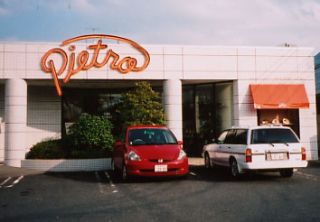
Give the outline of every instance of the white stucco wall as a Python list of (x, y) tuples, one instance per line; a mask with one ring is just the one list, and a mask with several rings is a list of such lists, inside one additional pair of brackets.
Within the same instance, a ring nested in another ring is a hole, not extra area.
[(49, 139), (57, 138), (61, 138), (61, 98), (57, 96), (54, 88), (46, 86), (28, 86), (28, 93), (27, 116), (27, 128), (26, 153), (32, 146), (38, 142)]
[(5, 145), (4, 134), (5, 127), (4, 120), (4, 84), (0, 84), (0, 162), (4, 161), (4, 143)]

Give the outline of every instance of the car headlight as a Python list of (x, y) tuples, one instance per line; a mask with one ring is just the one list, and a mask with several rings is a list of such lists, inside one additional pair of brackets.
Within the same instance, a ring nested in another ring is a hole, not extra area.
[(141, 161), (141, 159), (138, 154), (137, 155), (134, 151), (130, 151), (128, 155), (128, 159), (132, 161)]
[(181, 149), (179, 153), (178, 160), (180, 160), (187, 156), (185, 152)]

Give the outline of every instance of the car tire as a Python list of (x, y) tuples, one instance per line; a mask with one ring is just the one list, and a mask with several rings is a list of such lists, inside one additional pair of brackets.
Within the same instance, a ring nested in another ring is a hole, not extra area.
[(237, 159), (232, 158), (230, 161), (230, 169), (231, 175), (235, 178), (239, 178), (240, 176), (240, 174), (237, 161), (235, 160)]
[(280, 174), (283, 178), (284, 177), (288, 178), (293, 176), (293, 169), (284, 169), (280, 170)]
[(204, 158), (204, 164), (206, 169), (208, 169), (212, 168), (212, 167), (209, 155), (208, 153), (205, 153)]

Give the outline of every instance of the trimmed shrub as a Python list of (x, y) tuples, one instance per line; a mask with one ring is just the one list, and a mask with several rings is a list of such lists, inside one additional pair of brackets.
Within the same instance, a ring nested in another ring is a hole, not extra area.
[(113, 145), (114, 141), (111, 131), (112, 125), (109, 120), (102, 116), (98, 116), (90, 115), (85, 113), (80, 116), (79, 120), (70, 127), (70, 133), (67, 137), (68, 142), (67, 143), (72, 149), (70, 154), (72, 155), (72, 151), (78, 150), (80, 153), (80, 149), (83, 153), (86, 149), (90, 152), (96, 152), (97, 150), (101, 150), (105, 152), (112, 152)]
[(57, 140), (51, 140), (40, 142), (33, 146), (30, 151), (26, 154), (26, 159), (60, 159), (65, 158), (66, 155), (63, 149), (62, 148), (62, 143), (60, 139), (55, 139)]
[(45, 141), (38, 143), (32, 147), (30, 151), (26, 155), (26, 159), (76, 159), (103, 158), (110, 157), (112, 152), (113, 146), (114, 141), (111, 132), (112, 126), (109, 120), (101, 116), (95, 116), (87, 114), (82, 114), (77, 122), (70, 127), (70, 133), (67, 137), (62, 140), (51, 140)]

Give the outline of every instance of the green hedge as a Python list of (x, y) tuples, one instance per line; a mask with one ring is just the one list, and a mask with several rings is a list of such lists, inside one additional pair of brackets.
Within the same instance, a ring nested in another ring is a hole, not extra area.
[(71, 146), (71, 147), (75, 148), (79, 150), (84, 150), (89, 149), (94, 150), (101, 149), (106, 151), (112, 151), (113, 147), (114, 140), (111, 132), (112, 126), (109, 120), (104, 117), (91, 115), (85, 113), (80, 116), (78, 121), (70, 127), (70, 133), (68, 136), (68, 142)]
[(76, 159), (99, 158), (103, 158), (110, 157), (112, 153), (114, 140), (111, 133), (112, 125), (109, 120), (103, 117), (99, 116), (95, 116), (87, 114), (82, 114), (79, 119), (75, 124), (71, 126), (70, 133), (66, 138), (57, 140), (51, 140), (45, 141), (38, 143), (32, 147), (30, 151), (26, 155), (26, 159)]
[(30, 151), (26, 154), (26, 159), (58, 159), (65, 158), (66, 156), (66, 154), (63, 148), (62, 149), (62, 144), (61, 140), (50, 140), (46, 141), (40, 142), (33, 146)]

